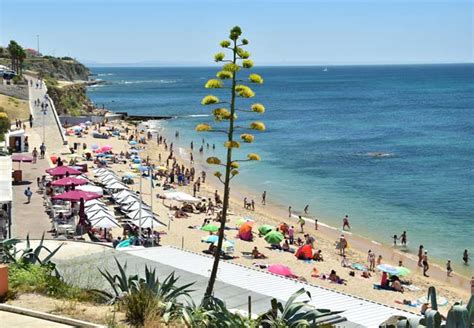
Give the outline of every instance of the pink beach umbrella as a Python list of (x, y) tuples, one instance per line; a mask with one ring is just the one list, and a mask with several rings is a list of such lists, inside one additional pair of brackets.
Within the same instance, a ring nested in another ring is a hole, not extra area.
[(74, 185), (76, 186), (83, 185), (88, 183), (87, 180), (73, 177), (65, 177), (58, 180), (52, 182), (52, 185), (55, 186), (70, 186)]
[(268, 267), (268, 271), (275, 274), (284, 276), (289, 277), (296, 277), (292, 272), (290, 268), (286, 266), (279, 264), (273, 264)]
[(58, 195), (53, 196), (52, 199), (57, 200), (76, 201), (80, 201), (82, 198), (84, 201), (88, 201), (94, 199), (100, 198), (103, 196), (101, 195), (96, 193), (78, 190), (71, 190)]
[(67, 172), (70, 175), (78, 175), (82, 174), (81, 172), (71, 167), (67, 166), (58, 166), (60, 167), (51, 168), (46, 170), (47, 173), (53, 176), (65, 176)]
[(19, 170), (21, 166), (21, 162), (31, 162), (33, 161), (33, 157), (29, 155), (23, 154), (15, 154), (11, 156), (12, 162), (18, 162), (19, 164)]

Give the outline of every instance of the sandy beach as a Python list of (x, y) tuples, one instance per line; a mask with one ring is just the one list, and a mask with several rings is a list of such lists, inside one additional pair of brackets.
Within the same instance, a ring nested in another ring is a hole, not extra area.
[[(427, 288), (432, 285), (436, 286), (438, 295), (444, 297), (451, 303), (460, 300), (466, 301), (470, 294), (469, 278), (455, 274), (448, 278), (444, 270), (439, 266), (431, 265), (429, 278), (423, 277), (421, 268), (417, 267), (416, 257), (383, 245), (377, 245), (366, 239), (346, 232), (345, 235), (350, 245), (347, 254), (348, 260), (352, 263), (367, 264), (367, 253), (368, 249), (383, 257), (382, 262), (396, 266), (401, 259), (404, 265), (413, 272), (403, 279), (412, 282), (413, 290), (407, 290), (403, 293), (374, 289), (372, 285), (381, 283), (381, 272), (373, 272), (371, 278), (363, 278), (360, 271), (355, 271), (355, 276), (348, 275), (353, 269), (341, 267), (341, 258), (334, 244), (340, 235), (340, 231), (319, 221), (319, 229), (315, 231), (313, 220), (307, 220), (304, 232), (313, 235), (316, 240), (316, 248), (322, 250), (324, 262), (309, 262), (297, 260), (293, 254), (271, 249), (266, 241), (255, 234), (253, 243), (236, 239), (237, 230), (226, 230), (226, 238), (235, 241), (235, 250), (234, 254), (237, 258), (231, 261), (244, 265), (251, 266), (256, 262), (271, 264), (279, 263), (289, 266), (295, 274), (305, 279), (310, 283), (333, 289), (413, 312), (418, 312), (417, 308), (400, 304), (404, 300), (414, 301), (426, 295)], [(162, 229), (163, 234), (160, 242), (164, 245), (173, 245), (197, 252), (201, 252), (209, 246), (200, 240), (210, 233), (188, 227), (201, 225), (206, 215), (202, 214), (192, 214), (187, 218), (181, 219), (171, 218), (167, 205), (180, 205), (157, 199), (157, 195), (162, 194), (163, 190), (158, 187), (151, 189), (150, 184), (143, 180), (142, 187), (143, 200), (150, 205), (153, 196), (153, 210), (169, 227)], [(264, 206), (260, 204), (260, 196), (252, 193), (234, 183), (232, 187), (231, 212), (227, 226), (235, 229), (235, 222), (241, 217), (250, 217), (255, 220), (254, 233), (261, 224), (279, 225), (282, 221), (295, 226), (295, 239), (304, 237), (297, 226), (297, 217), (289, 218), (287, 210), (280, 205), (269, 202)], [(90, 133), (79, 138), (69, 135), (69, 143), (80, 142), (89, 145), (96, 144), (100, 146), (111, 145), (114, 152), (126, 151), (129, 147), (127, 141), (114, 138), (95, 140)], [(158, 145), (155, 136), (143, 147), (141, 158), (149, 158), (150, 162), (160, 166), (159, 153), (164, 160), (168, 155), (163, 145)], [(216, 178), (208, 170), (206, 183), (201, 184), (201, 189), (197, 196), (212, 198), (216, 189), (221, 193), (222, 188)], [(312, 268), (317, 268), (320, 274), (327, 274), (334, 269), (340, 277), (347, 280), (347, 285), (331, 283), (320, 278), (311, 277)], [(242, 252), (251, 252), (255, 246), (269, 258), (262, 260), (256, 260), (243, 256)], [(256, 211), (243, 208), (243, 196), (256, 200)], [(129, 164), (114, 164), (110, 167), (120, 175), (130, 170)], [(201, 169), (207, 167), (200, 160), (202, 156), (195, 156), (197, 160), (195, 164), (196, 176), (200, 175)], [(190, 162), (176, 155), (178, 162), (189, 168)], [(175, 187), (192, 194), (192, 185)], [(127, 123), (118, 121), (109, 124), (123, 129)], [(138, 177), (131, 189), (139, 190)], [(113, 230), (114, 236), (121, 235), (121, 229)], [(450, 306), (443, 306), (440, 311), (447, 312)], [(133, 127), (129, 125), (133, 132)]]

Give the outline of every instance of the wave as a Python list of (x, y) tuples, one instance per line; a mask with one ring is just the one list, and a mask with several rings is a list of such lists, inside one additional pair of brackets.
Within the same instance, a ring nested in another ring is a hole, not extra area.
[(368, 156), (375, 158), (380, 158), (391, 157), (396, 156), (392, 153), (376, 152), (369, 152), (363, 155)]
[(186, 115), (183, 117), (208, 117), (212, 115), (207, 114), (193, 114), (191, 115)]
[(116, 74), (113, 73), (101, 73), (97, 74), (97, 76), (112, 76)]
[(118, 84), (125, 85), (134, 84), (155, 83), (162, 84), (171, 84), (176, 83), (179, 81), (177, 80), (167, 80), (162, 79), (158, 80), (146, 80), (128, 81), (123, 80), (115, 83)]

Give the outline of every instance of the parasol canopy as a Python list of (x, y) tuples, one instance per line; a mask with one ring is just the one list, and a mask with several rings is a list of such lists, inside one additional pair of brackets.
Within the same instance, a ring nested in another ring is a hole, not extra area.
[(214, 243), (218, 241), (219, 237), (220, 236), (214, 235), (208, 235), (210, 236), (206, 236), (201, 239), (203, 241), (201, 242), (210, 243)]
[(65, 177), (60, 179), (59, 179), (52, 182), (51, 184), (54, 186), (73, 186), (71, 185), (78, 186), (83, 185), (88, 183), (88, 181), (87, 180), (74, 177)]
[(268, 267), (268, 271), (275, 274), (280, 275), (287, 277), (295, 277), (295, 276), (289, 267), (286, 266), (281, 264), (274, 264), (269, 266)]
[(179, 191), (175, 191), (173, 192), (165, 193), (165, 195), (166, 199), (179, 201), (182, 202), (199, 202), (202, 201), (198, 198), (194, 197), (191, 195), (184, 192)]
[(108, 216), (105, 216), (101, 217), (93, 219), (89, 219), (90, 223), (92, 227), (108, 229), (118, 227), (120, 227), (119, 223), (113, 218)]
[(52, 199), (57, 200), (76, 201), (80, 201), (81, 197), (84, 201), (86, 201), (103, 197), (102, 196), (102, 195), (95, 193), (78, 190), (71, 190), (58, 195), (53, 196)]
[(21, 162), (31, 162), (33, 161), (33, 157), (29, 155), (23, 154), (13, 154), (11, 157), (12, 162), (18, 162), (19, 164), (19, 170), (21, 166)]
[(284, 235), (281, 233), (277, 231), (271, 231), (267, 233), (264, 238), (265, 240), (266, 241), (271, 244), (278, 244), (284, 240)]
[(98, 186), (92, 185), (86, 184), (88, 185), (85, 185), (79, 186), (74, 189), (79, 190), (80, 190), (84, 191), (97, 193), (101, 195), (103, 195), (103, 190), (102, 188)]
[(396, 267), (386, 264), (381, 264), (377, 266), (377, 270), (378, 268), (379, 270), (387, 273), (393, 275), (397, 275), (398, 273), (398, 271)]
[(240, 227), (241, 226), (245, 223), (253, 224), (255, 222), (251, 219), (247, 218), (240, 218), (240, 219), (236, 221), (236, 227)]
[(44, 170), (47, 172), (47, 173), (53, 176), (65, 176), (66, 174), (73, 175), (78, 175), (82, 174), (81, 172), (75, 169), (68, 166), (61, 166), (57, 167)]
[(211, 224), (208, 224), (202, 227), (201, 228), (202, 231), (215, 232), (216, 232), (220, 229), (215, 225)]
[(261, 235), (265, 235), (271, 231), (276, 229), (274, 228), (276, 227), (269, 225), (263, 225), (259, 227), (258, 230)]

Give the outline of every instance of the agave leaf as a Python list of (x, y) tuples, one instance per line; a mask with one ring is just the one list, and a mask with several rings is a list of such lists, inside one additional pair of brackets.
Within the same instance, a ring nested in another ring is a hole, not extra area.
[(51, 252), (50, 250), (50, 254), (48, 256), (47, 255), (43, 261), (44, 263), (48, 263), (51, 259), (59, 250), (64, 244), (63, 243), (61, 244), (53, 251)]

